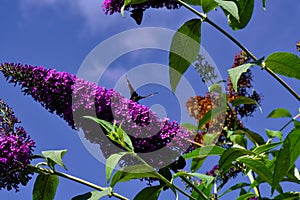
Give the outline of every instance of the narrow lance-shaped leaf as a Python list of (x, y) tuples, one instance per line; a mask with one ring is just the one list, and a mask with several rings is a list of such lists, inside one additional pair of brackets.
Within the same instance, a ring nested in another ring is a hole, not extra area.
[(211, 146), (204, 146), (200, 148), (198, 148), (194, 150), (193, 151), (183, 155), (184, 158), (186, 159), (197, 158), (201, 158), (209, 156), (214, 156), (221, 155), (224, 151), (224, 149), (218, 146), (213, 145)]
[(300, 154), (300, 147), (299, 149), (300, 143), (300, 129), (293, 129), (284, 141), (281, 149), (279, 150), (275, 163), (273, 178), (272, 187), (272, 192), (275, 188), (283, 178), (283, 177), (287, 175), (288, 171), (293, 167), (295, 162), (298, 158)]
[(232, 106), (234, 107), (244, 104), (244, 105), (247, 104), (253, 104), (257, 105), (260, 109), (262, 112), (262, 110), (259, 104), (257, 103), (259, 102), (257, 102), (251, 98), (243, 96), (238, 96), (238, 98), (234, 99), (232, 102)]
[(200, 120), (198, 126), (198, 130), (200, 130), (203, 125), (204, 125), (216, 117), (222, 114), (225, 114), (226, 110), (226, 107), (224, 106), (220, 106), (222, 107), (217, 107), (212, 109), (205, 113), (203, 117)]
[(275, 131), (267, 129), (265, 129), (266, 132), (269, 138), (272, 138), (277, 137), (281, 140), (279, 141), (282, 141), (282, 137), (283, 135), (281, 131)]
[(58, 176), (54, 175), (47, 175), (41, 174), (37, 176), (34, 186), (33, 193), (33, 200), (53, 200), (55, 196), (57, 187), (59, 182)]
[(296, 78), (296, 79), (300, 80), (300, 58), (296, 55), (291, 53), (285, 52), (277, 52), (268, 56), (265, 61), (265, 65), (270, 69), (276, 73), (292, 78)]
[(247, 70), (251, 67), (255, 65), (256, 64), (250, 63), (246, 63), (248, 64), (244, 64), (234, 68), (228, 70), (228, 71), (233, 87), (234, 90), (237, 91), (238, 83), (238, 81), (240, 77), (243, 74), (241, 73), (247, 72)]
[(177, 31), (174, 35), (172, 39), (171, 48), (170, 46), (169, 63), (170, 68), (169, 71), (170, 81), (171, 87), (173, 92), (175, 92), (177, 86), (181, 78), (181, 77), (188, 68), (194, 61), (199, 53), (200, 49), (200, 45), (201, 23), (201, 19), (191, 19), (183, 24)]
[(251, 193), (247, 193), (243, 194), (237, 198), (235, 199), (238, 200), (248, 200), (250, 198), (255, 196), (255, 194), (250, 192)]
[(249, 183), (241, 182), (243, 183), (238, 183), (235, 185), (234, 185), (228, 189), (223, 193), (219, 195), (219, 199), (220, 198), (226, 194), (232, 191), (237, 190), (244, 187), (250, 186), (250, 184)]

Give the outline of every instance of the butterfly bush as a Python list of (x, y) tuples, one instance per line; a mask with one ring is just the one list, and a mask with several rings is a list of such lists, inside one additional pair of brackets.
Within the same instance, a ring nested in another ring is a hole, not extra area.
[[(93, 143), (99, 144), (104, 156), (106, 157), (121, 150), (116, 145), (105, 136), (105, 132), (96, 123), (89, 119), (83, 118), (83, 116), (92, 116), (120, 125), (125, 132), (130, 136), (136, 153), (141, 153), (143, 158), (152, 163), (161, 163), (163, 161), (170, 161), (171, 155), (177, 155), (182, 154), (188, 147), (191, 139), (191, 134), (177, 123), (166, 118), (162, 120), (158, 118), (156, 114), (152, 112), (145, 106), (131, 100), (124, 98), (121, 94), (114, 90), (105, 88), (79, 78), (74, 75), (64, 72), (58, 72), (53, 69), (46, 69), (42, 67), (10, 63), (5, 63), (0, 66), (0, 70), (9, 82), (21, 85), (22, 91), (25, 95), (30, 95), (51, 113), (55, 113), (66, 121), (73, 129), (82, 130), (86, 138)], [(152, 155), (157, 151), (159, 151), (158, 155)]]
[[(139, 9), (158, 8), (162, 8), (164, 7), (168, 9), (176, 9), (180, 7), (180, 4), (175, 0), (149, 0), (142, 3), (136, 4), (131, 4), (130, 6), (126, 6), (125, 9), (131, 11), (129, 10)], [(124, 0), (104, 0), (102, 7), (105, 13), (105, 14), (109, 14), (120, 13), (121, 11), (121, 9), (124, 3)]]
[(3, 189), (11, 190), (13, 188), (17, 191), (19, 191), (19, 184), (26, 185), (31, 178), (32, 173), (29, 171), (28, 165), (31, 161), (31, 157), (33, 154), (33, 150), (35, 143), (25, 131), (23, 127), (15, 127), (15, 123), (19, 122), (15, 116), (11, 108), (0, 98), (0, 190)]

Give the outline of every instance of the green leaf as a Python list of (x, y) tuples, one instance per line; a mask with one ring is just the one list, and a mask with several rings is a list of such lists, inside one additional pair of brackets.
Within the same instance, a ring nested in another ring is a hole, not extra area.
[(255, 65), (252, 63), (246, 63), (248, 64), (244, 64), (234, 68), (228, 70), (228, 71), (230, 78), (231, 81), (233, 85), (233, 88), (236, 92), (237, 90), (238, 85), (238, 81), (240, 77), (243, 74), (241, 73), (247, 72), (247, 70), (251, 67)]
[(133, 152), (134, 150), (134, 148), (131, 140), (127, 133), (121, 128), (121, 126), (117, 128), (118, 137), (120, 138), (120, 143), (124, 148)]
[(300, 199), (300, 192), (287, 192), (282, 194), (281, 194), (275, 197), (273, 200), (293, 200)]
[(245, 148), (247, 147), (247, 142), (246, 138), (242, 135), (232, 135), (231, 134), (230, 139), (234, 144), (237, 144)]
[(226, 194), (235, 190), (237, 190), (244, 187), (250, 186), (250, 184), (249, 183), (241, 182), (243, 183), (239, 183), (234, 185), (228, 189), (223, 193), (219, 195), (219, 199), (220, 198)]
[(187, 176), (192, 176), (198, 178), (204, 182), (202, 183), (206, 183), (204, 184), (206, 188), (207, 187), (211, 184), (212, 184), (215, 178), (212, 176), (207, 175), (199, 173), (188, 173), (183, 171), (179, 171), (181, 172), (177, 172), (177, 173), (173, 175), (174, 180), (176, 177)]
[(284, 108), (278, 108), (274, 110), (266, 117), (269, 118), (291, 118), (292, 116), (289, 111)]
[(125, 182), (129, 181), (133, 179), (137, 179), (149, 177), (155, 178), (159, 178), (158, 174), (157, 176), (157, 172), (155, 172), (153, 168), (152, 168), (148, 165), (142, 164), (137, 165), (124, 167), (116, 172), (114, 175), (110, 184), (111, 187), (113, 187), (119, 182)]
[(265, 129), (266, 132), (269, 138), (272, 138), (277, 137), (281, 140), (279, 141), (282, 141), (282, 137), (283, 135), (281, 131), (275, 131), (267, 129)]
[(201, 185), (196, 186), (198, 185), (195, 185), (203, 194), (201, 195), (195, 190), (193, 188), (192, 192), (192, 196), (196, 199), (198, 200), (209, 199), (209, 198), (203, 198), (203, 195), (204, 194), (206, 197), (209, 197), (211, 194), (213, 184), (211, 184), (207, 187), (206, 188), (204, 184), (199, 184)]
[(147, 187), (141, 190), (134, 198), (134, 200), (157, 200), (160, 194), (162, 189), (163, 189), (163, 187), (159, 185), (155, 186)]
[(206, 159), (208, 157), (204, 157), (200, 158), (193, 158), (192, 161), (190, 169), (191, 172), (194, 172), (198, 170), (202, 165)]
[(222, 107), (217, 107), (210, 110), (204, 114), (204, 115), (199, 122), (198, 126), (198, 130), (200, 130), (202, 126), (209, 122), (216, 117), (223, 113), (225, 114), (226, 110), (226, 107), (224, 106), (220, 106)]
[(98, 200), (102, 198), (103, 197), (107, 196), (111, 194), (112, 190), (111, 188), (107, 188), (102, 191), (93, 191), (80, 195), (74, 197), (70, 200)]
[(221, 85), (216, 83), (217, 84), (211, 84), (213, 85), (209, 86), (208, 90), (210, 91), (208, 92), (212, 92), (221, 93), (222, 91), (222, 86)]
[(259, 134), (252, 131), (246, 128), (242, 129), (240, 129), (234, 132), (236, 134), (245, 134), (253, 143), (257, 145), (261, 145), (265, 143), (263, 137), (259, 135)]
[(33, 200), (53, 200), (55, 196), (57, 187), (59, 182), (58, 176), (56, 175), (49, 175), (39, 174), (36, 179), (36, 180), (34, 184), (33, 195)]
[(234, 17), (231, 14), (229, 17), (229, 24), (232, 28), (234, 30), (243, 29), (249, 22), (252, 16), (254, 7), (254, 0), (238, 0), (237, 3), (239, 18), (239, 20)]
[(265, 153), (266, 152), (272, 149), (277, 147), (281, 144), (283, 143), (281, 142), (278, 142), (274, 143), (264, 144), (254, 148), (252, 151), (253, 152), (257, 154)]
[(262, 0), (262, 5), (264, 9), (265, 11), (266, 9), (266, 3), (265, 5), (266, 1), (267, 0)]
[(235, 199), (238, 200), (248, 200), (250, 198), (255, 196), (255, 194), (253, 193), (247, 193), (245, 194), (244, 194), (240, 196), (237, 198)]
[(286, 180), (290, 182), (294, 182), (295, 183), (300, 184), (300, 175), (298, 170), (296, 166), (293, 166), (289, 171), (287, 175), (287, 179)]
[(291, 53), (285, 52), (277, 52), (268, 56), (265, 61), (265, 65), (270, 69), (276, 73), (286, 76), (300, 80), (300, 58), (296, 55)]
[(171, 88), (174, 93), (180, 80), (182, 75), (194, 61), (199, 53), (200, 49), (201, 21), (200, 19), (191, 19), (183, 24), (177, 31), (173, 36), (171, 45), (170, 49), (169, 60), (169, 67), (170, 65), (169, 72)]
[(240, 20), (239, 17), (239, 12), (237, 4), (233, 1), (216, 0), (215, 0), (214, 1), (216, 2), (226, 11), (230, 14), (238, 21)]
[(270, 184), (271, 186), (272, 182), (272, 173), (270, 169), (268, 169), (264, 163), (255, 159), (252, 157), (240, 157), (236, 159), (243, 163), (252, 170), (259, 175), (260, 178), (264, 181)]
[(123, 156), (133, 154), (129, 152), (119, 152), (121, 153), (113, 154), (107, 159), (106, 164), (106, 179), (107, 183), (110, 181), (111, 175), (116, 166), (120, 160)]
[(300, 143), (300, 129), (293, 129), (288, 135), (286, 139), (284, 141), (281, 149), (279, 150), (275, 163), (273, 178), (272, 187), (272, 191), (279, 183), (283, 178), (283, 177), (287, 175), (289, 170), (293, 167), (300, 154), (300, 147), (299, 149)]
[(179, 126), (181, 126), (185, 128), (190, 131), (192, 131), (197, 130), (197, 126), (193, 125), (195, 124), (188, 123), (184, 123)]
[(51, 167), (53, 168), (55, 164), (57, 164), (61, 166), (65, 169), (67, 170), (66, 166), (63, 163), (62, 159), (65, 154), (68, 151), (66, 150), (51, 150), (49, 151), (42, 151), (43, 156), (46, 158), (47, 162), (50, 166)]
[(262, 110), (259, 104), (257, 103), (259, 102), (257, 102), (251, 98), (243, 96), (238, 96), (238, 98), (234, 99), (232, 102), (232, 106), (234, 107), (244, 104), (244, 105), (247, 104), (255, 104), (260, 108), (261, 112)]
[(222, 154), (224, 151), (224, 149), (218, 146), (213, 146), (213, 145), (211, 146), (204, 146), (196, 149), (188, 153), (183, 155), (183, 158), (187, 159), (196, 158), (203, 158), (209, 156), (215, 156), (222, 155)]
[(240, 156), (250, 155), (254, 155), (256, 154), (248, 150), (240, 148), (232, 147), (232, 148), (225, 150), (221, 157), (219, 161), (219, 170), (225, 173), (233, 166), (233, 162), (235, 162), (237, 158), (242, 157)]
[[(214, 9), (218, 6), (218, 3), (214, 2), (216, 1), (210, 0), (201, 0), (202, 9), (204, 13), (208, 13), (210, 11)], [(197, 0), (198, 2), (200, 1), (198, 0)]]

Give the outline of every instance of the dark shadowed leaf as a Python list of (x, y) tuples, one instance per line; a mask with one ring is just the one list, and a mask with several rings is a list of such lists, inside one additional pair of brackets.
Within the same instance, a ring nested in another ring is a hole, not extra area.
[(147, 187), (141, 190), (134, 198), (134, 200), (157, 200), (159, 196), (161, 191), (164, 188), (160, 185), (155, 186)]
[(281, 194), (275, 197), (273, 200), (295, 200), (300, 199), (300, 192), (287, 192), (282, 194)]
[(218, 6), (218, 3), (214, 2), (216, 1), (208, 0), (201, 0), (201, 3), (202, 9), (204, 13), (208, 13), (210, 11), (214, 9)]
[(36, 179), (36, 180), (34, 184), (33, 195), (33, 200), (53, 200), (55, 196), (57, 187), (59, 182), (58, 176), (54, 175), (49, 175), (39, 174)]
[(103, 197), (107, 196), (111, 194), (112, 190), (111, 188), (106, 188), (105, 190), (101, 191), (93, 191), (80, 195), (77, 196), (72, 198), (72, 200), (98, 200), (102, 198)]
[(254, 155), (256, 154), (248, 150), (240, 148), (237, 148), (233, 147), (233, 148), (228, 149), (224, 151), (224, 152), (221, 156), (220, 160), (219, 161), (219, 169), (224, 173), (225, 173), (233, 166), (233, 162), (235, 162), (237, 158), (242, 157), (240, 156), (250, 155)]
[(174, 35), (172, 39), (171, 48), (170, 46), (169, 63), (170, 68), (169, 71), (170, 81), (171, 87), (173, 92), (175, 92), (177, 86), (181, 78), (181, 77), (188, 68), (194, 61), (199, 53), (200, 49), (200, 45), (201, 23), (201, 19), (191, 19), (183, 24), (177, 31)]
[(244, 187), (250, 186), (250, 184), (249, 183), (241, 182), (243, 183), (239, 183), (233, 186), (228, 189), (223, 193), (219, 195), (219, 198), (232, 191), (237, 190)]
[(300, 58), (296, 55), (291, 53), (285, 52), (277, 52), (270, 55), (266, 58), (265, 63), (268, 68), (272, 70), (276, 73), (293, 78), (300, 80)]
[(300, 154), (300, 147), (299, 149), (300, 143), (300, 129), (293, 129), (286, 138), (283, 143), (282, 147), (279, 151), (275, 162), (275, 166), (274, 170), (272, 186), (272, 190), (273, 192), (275, 188), (283, 178), (283, 177), (287, 175), (289, 170), (293, 167)]
[(247, 193), (243, 194), (237, 198), (235, 199), (238, 200), (248, 200), (250, 198), (255, 196), (255, 194), (253, 193)]
[(231, 14), (229, 17), (229, 24), (233, 30), (243, 29), (249, 22), (252, 16), (254, 7), (254, 0), (238, 0), (237, 3), (239, 18), (239, 20), (238, 20), (234, 17)]

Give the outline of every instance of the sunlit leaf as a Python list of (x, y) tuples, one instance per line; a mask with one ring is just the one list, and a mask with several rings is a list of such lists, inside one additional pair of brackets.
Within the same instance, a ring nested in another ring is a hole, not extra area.
[(283, 135), (281, 131), (275, 131), (267, 129), (265, 129), (266, 132), (269, 138), (272, 138), (277, 137), (281, 140), (279, 141), (282, 141), (282, 137)]
[(277, 53), (273, 53), (266, 58), (265, 63), (267, 67), (276, 73), (293, 78), (300, 80), (300, 58), (296, 55), (291, 53), (285, 52), (275, 52)]
[(216, 2), (225, 10), (230, 14), (237, 20), (239, 21), (240, 20), (239, 17), (239, 11), (237, 5), (234, 1), (230, 1), (218, 0), (213, 0)]
[(137, 179), (149, 177), (155, 178), (159, 178), (159, 177), (152, 167), (151, 169), (150, 166), (144, 164), (141, 164), (137, 165), (124, 167), (116, 172), (113, 176), (111, 181), (110, 186), (113, 187), (119, 182), (125, 182), (129, 181), (133, 179)]
[[(208, 13), (210, 11), (214, 9), (218, 6), (218, 3), (214, 2), (216, 1), (208, 0), (201, 0), (201, 3), (202, 9), (204, 13)], [(198, 0), (197, 0), (198, 2), (200, 1)]]
[[(55, 164), (57, 164), (61, 166), (65, 169), (67, 169), (62, 160), (63, 157), (67, 151), (68, 150), (51, 150), (47, 151), (42, 151), (43, 156), (45, 157), (48, 163), (48, 164), (53, 165), (50, 167), (54, 167)], [(51, 160), (49, 164), (49, 159)]]
[(281, 142), (276, 142), (278, 143), (274, 143), (264, 144), (254, 148), (252, 151), (253, 152), (257, 154), (265, 153), (266, 152), (272, 149), (277, 147), (281, 144), (283, 143)]
[(278, 108), (274, 110), (266, 117), (269, 118), (291, 118), (292, 116), (288, 110), (284, 108)]
[(186, 159), (197, 158), (201, 158), (209, 156), (216, 156), (221, 155), (224, 151), (224, 149), (218, 146), (211, 145), (213, 146), (204, 146), (196, 149), (182, 156)]
[(246, 63), (248, 64), (244, 64), (234, 68), (229, 69), (228, 71), (233, 87), (234, 90), (237, 91), (238, 83), (238, 81), (240, 77), (243, 74), (241, 73), (247, 72), (247, 70), (251, 67), (255, 65), (256, 64), (250, 63)]
[(169, 63), (170, 68), (169, 71), (170, 81), (171, 87), (173, 92), (175, 92), (177, 86), (181, 78), (181, 77), (188, 68), (194, 61), (199, 53), (200, 49), (200, 45), (201, 23), (201, 19), (191, 19), (183, 24), (177, 31), (174, 35), (172, 39), (171, 48), (170, 46)]
[(113, 154), (107, 159), (106, 164), (106, 181), (109, 182), (112, 173), (118, 163), (123, 156), (132, 154), (133, 153), (125, 152), (119, 152), (121, 153)]
[(34, 184), (33, 195), (33, 200), (53, 200), (55, 196), (57, 187), (59, 183), (59, 179), (57, 175), (49, 175), (39, 174), (36, 179), (36, 180)]

